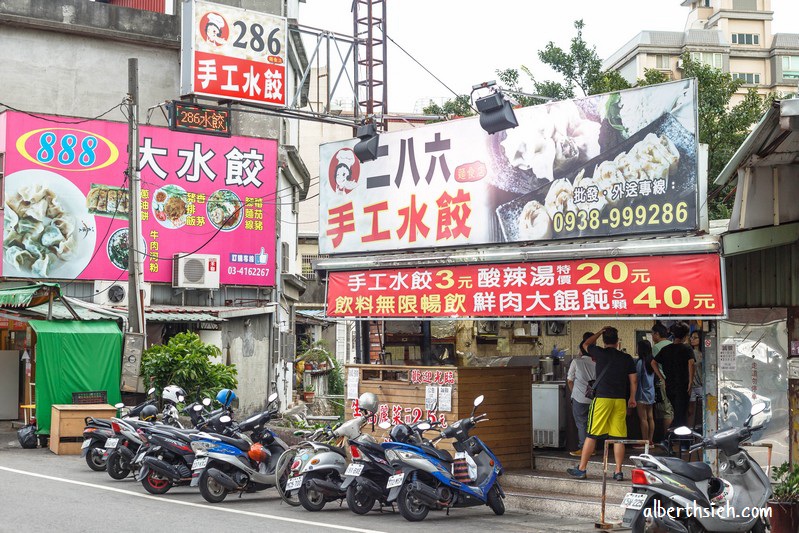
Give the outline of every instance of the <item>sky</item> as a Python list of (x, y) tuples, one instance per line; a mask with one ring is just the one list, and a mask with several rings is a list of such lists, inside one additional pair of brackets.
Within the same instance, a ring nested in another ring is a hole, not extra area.
[[(457, 94), (469, 94), (473, 85), (496, 79), (496, 69), (529, 67), (538, 79), (557, 79), (557, 75), (537, 60), (537, 53), (551, 41), (565, 49), (575, 34), (574, 21), (581, 18), (585, 21), (584, 39), (595, 46), (600, 59), (606, 58), (643, 30), (683, 31), (689, 10), (680, 0), (558, 0), (554, 2), (535, 0), (387, 0), (387, 34)], [(440, 101), (453, 97), (453, 93), (420, 67), (394, 44), (388, 43), (388, 113), (418, 113), (430, 98)], [(300, 7), (299, 24), (352, 35), (351, 0), (306, 0)], [(774, 14), (773, 33), (799, 33), (799, 0), (772, 0)], [(522, 86), (531, 91), (532, 84), (524, 82), (527, 76), (522, 74)], [(311, 54), (314, 45), (305, 42)], [(351, 99), (351, 95), (339, 95)]]

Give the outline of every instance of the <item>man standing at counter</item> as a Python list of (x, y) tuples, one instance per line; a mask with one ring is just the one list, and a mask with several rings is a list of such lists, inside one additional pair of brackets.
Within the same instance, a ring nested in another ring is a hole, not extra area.
[[(604, 437), (615, 439), (623, 439), (627, 437), (626, 417), (628, 407), (636, 408), (635, 394), (637, 386), (637, 371), (632, 357), (618, 349), (619, 343), (617, 328), (606, 326), (584, 341), (580, 347), (595, 359), (597, 379), (593, 388), (595, 392), (589, 413), (588, 432), (583, 448), (579, 467), (566, 469), (569, 474), (578, 479), (586, 479), (587, 462), (595, 450), (597, 439)], [(618, 481), (623, 481), (622, 465), (625, 451), (624, 444), (614, 443), (614, 453), (616, 468), (613, 478)], [(605, 348), (594, 345), (601, 335)]]

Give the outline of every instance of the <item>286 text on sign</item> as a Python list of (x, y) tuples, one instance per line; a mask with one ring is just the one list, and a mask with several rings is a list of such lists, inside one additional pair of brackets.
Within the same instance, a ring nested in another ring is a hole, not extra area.
[(569, 260), (532, 263), (519, 263), (347, 272), (330, 272), (328, 279), (327, 315), (365, 318), (372, 317), (566, 317), (589, 316), (687, 316), (719, 317), (725, 314), (721, 276), (721, 259), (717, 254), (685, 255)]

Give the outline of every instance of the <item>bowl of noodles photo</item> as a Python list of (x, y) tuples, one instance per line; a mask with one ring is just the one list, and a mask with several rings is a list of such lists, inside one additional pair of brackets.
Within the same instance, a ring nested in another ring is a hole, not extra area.
[(152, 207), (153, 215), (158, 222), (163, 226), (170, 229), (182, 228), (186, 223), (188, 212), (187, 192), (182, 187), (175, 185), (168, 185), (156, 190), (152, 198)]
[(240, 225), (244, 214), (242, 201), (233, 191), (222, 189), (215, 192), (209, 196), (206, 206), (208, 219), (213, 226), (222, 231), (232, 231)]

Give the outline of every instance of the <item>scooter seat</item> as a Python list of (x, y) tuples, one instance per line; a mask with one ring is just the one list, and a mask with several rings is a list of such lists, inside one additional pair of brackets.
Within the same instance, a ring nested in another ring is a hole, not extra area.
[(345, 449), (343, 448), (330, 445), (329, 447), (330, 451), (337, 453), (342, 456), (346, 458), (347, 458), (347, 453)]
[(694, 481), (700, 481), (708, 479), (712, 477), (712, 472), (710, 467), (707, 463), (701, 462), (686, 462), (676, 458), (659, 457), (658, 459), (676, 474), (683, 476)]
[(242, 439), (238, 439), (225, 436), (224, 435), (216, 434), (215, 437), (220, 439), (221, 441), (234, 446), (243, 451), (247, 453), (250, 449), (250, 444), (246, 441)]
[(421, 448), (427, 453), (434, 456), (443, 461), (452, 462), (453, 458), (449, 452), (445, 450), (436, 448), (432, 446), (428, 445), (421, 445)]

